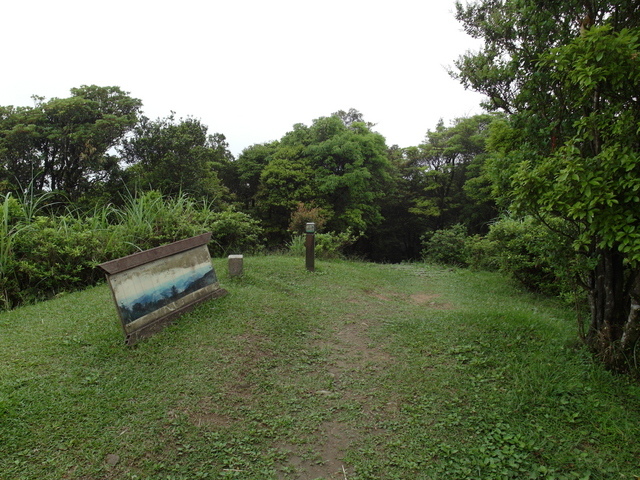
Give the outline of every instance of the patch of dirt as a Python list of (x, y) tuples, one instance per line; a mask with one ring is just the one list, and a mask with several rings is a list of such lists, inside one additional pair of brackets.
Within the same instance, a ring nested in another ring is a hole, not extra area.
[(232, 402), (235, 401), (239, 403), (248, 403), (254, 396), (255, 385), (251, 380), (253, 373), (261, 361), (274, 357), (270, 347), (270, 340), (258, 335), (248, 334), (238, 336), (235, 340), (243, 348), (239, 351), (243, 352), (237, 359), (238, 366), (237, 374), (226, 382), (225, 388), (227, 392), (227, 396)]
[(415, 304), (420, 305), (425, 305), (433, 308), (440, 309), (448, 310), (454, 307), (449, 303), (436, 301), (441, 296), (437, 294), (428, 294), (420, 293), (418, 294), (414, 294), (410, 296), (410, 301)]
[[(333, 327), (333, 333), (330, 338), (315, 342), (314, 346), (329, 351), (325, 368), (326, 374), (332, 378), (332, 387), (328, 390), (323, 390), (313, 393), (327, 397), (329, 403), (333, 402), (337, 405), (351, 404), (360, 406), (360, 411), (355, 414), (371, 415), (370, 396), (365, 392), (356, 391), (354, 384), (361, 375), (371, 375), (386, 368), (394, 360), (383, 348), (372, 341), (368, 333), (372, 320), (363, 320), (363, 315), (352, 313), (341, 319), (337, 319)], [(344, 461), (345, 453), (350, 446), (372, 431), (358, 431), (347, 422), (339, 420), (336, 413), (320, 425), (316, 434), (317, 439), (312, 446), (306, 446), (307, 452), (301, 452), (299, 446), (284, 446), (279, 449), (287, 454), (287, 467), (294, 469), (296, 473), (292, 475), (282, 475), (279, 479), (313, 480), (317, 479), (334, 480), (343, 480), (354, 475), (353, 469)], [(385, 409), (394, 410), (396, 405), (389, 404)]]
[(318, 434), (320, 438), (314, 446), (313, 453), (304, 457), (296, 453), (297, 448), (292, 446), (281, 447), (282, 451), (288, 452), (288, 464), (295, 469), (297, 473), (295, 477), (288, 476), (283, 478), (295, 478), (299, 480), (313, 480), (317, 479), (332, 480), (343, 480), (353, 473), (349, 467), (342, 459), (346, 450), (350, 446), (351, 442), (357, 439), (357, 433), (349, 429), (346, 424), (335, 421), (327, 421), (320, 426)]
[[(228, 416), (223, 414), (218, 411), (217, 404), (209, 397), (205, 397), (199, 401), (197, 407), (193, 410), (183, 410), (182, 413), (186, 415), (192, 424), (198, 427), (208, 427), (212, 429), (229, 426), (233, 424), (234, 420)], [(176, 412), (170, 411), (167, 417), (172, 418), (176, 416)]]
[(375, 298), (382, 301), (387, 302), (391, 301), (397, 298), (397, 295), (393, 293), (383, 293), (377, 292), (373, 290), (367, 289), (365, 289), (364, 292), (367, 296)]

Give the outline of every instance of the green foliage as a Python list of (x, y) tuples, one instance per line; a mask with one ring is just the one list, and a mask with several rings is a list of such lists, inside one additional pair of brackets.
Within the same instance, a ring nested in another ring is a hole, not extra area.
[(637, 231), (640, 181), (640, 156), (638, 152), (640, 108), (633, 108), (630, 104), (640, 85), (640, 46), (638, 29), (613, 32), (610, 26), (605, 25), (591, 30), (565, 46), (554, 49), (543, 59), (543, 63), (554, 67), (554, 77), (566, 85), (565, 90), (570, 91), (571, 108), (577, 109), (597, 98), (598, 107), (576, 121), (574, 134), (558, 151), (536, 164), (522, 164), (512, 181), (522, 186), (515, 192), (516, 205), (522, 208), (534, 208), (578, 222), (584, 226), (576, 242), (576, 248), (581, 250), (595, 242), (598, 247), (606, 249), (617, 249), (634, 265), (640, 263), (640, 231)]
[(0, 221), (0, 300), (4, 308), (10, 308), (13, 304), (11, 293), (16, 287), (17, 282), (13, 273), (14, 263), (14, 247), (15, 237), (22, 227), (15, 225), (15, 220), (22, 213), (20, 206), (9, 193), (5, 195), (0, 212), (1, 216)]
[(93, 85), (71, 89), (71, 98), (55, 98), (45, 101), (43, 97), (34, 97), (36, 104), (33, 108), (4, 107), (0, 119), (0, 176), (15, 187), (32, 183), (36, 192), (61, 190), (71, 199), (77, 199), (111, 174), (118, 166), (110, 152), (136, 124), (141, 101), (133, 98), (117, 87), (100, 87)]
[(137, 196), (129, 196), (123, 209), (116, 211), (118, 221), (114, 228), (121, 231), (119, 238), (120, 244), (129, 244), (139, 250), (144, 250), (207, 232), (212, 232), (210, 250), (213, 255), (223, 255), (229, 252), (253, 252), (260, 249), (263, 231), (259, 224), (247, 214), (230, 209), (217, 212), (211, 205), (197, 202), (184, 193), (175, 198), (163, 197), (158, 191), (149, 191)]
[(212, 232), (212, 237), (209, 246), (212, 255), (219, 256), (236, 253), (255, 253), (261, 250), (263, 243), (264, 231), (259, 222), (248, 215), (244, 213), (230, 209), (219, 212), (212, 212), (207, 218), (205, 223), (207, 230)]
[[(499, 265), (500, 269), (516, 278), (520, 283), (530, 290), (553, 295), (559, 294), (562, 290), (562, 285), (559, 280), (563, 260), (567, 255), (556, 255), (560, 239), (545, 227), (531, 217), (520, 219), (504, 217), (491, 226), (487, 239), (487, 245), (494, 253), (495, 262)], [(569, 244), (564, 248), (571, 248)]]
[(257, 145), (242, 152), (236, 168), (242, 178), (236, 187), (238, 193), (263, 222), (269, 242), (276, 245), (284, 243), (289, 235), (288, 229), (292, 215), (301, 203), (322, 209), (327, 229), (338, 232), (349, 229), (360, 234), (383, 221), (381, 213), (385, 191), (390, 186), (392, 168), (387, 157), (384, 137), (370, 130), (370, 125), (361, 121), (361, 114), (354, 110), (338, 112), (332, 116), (315, 119), (310, 127), (298, 123), (280, 141), (265, 145)]
[(487, 192), (483, 192), (483, 167), (486, 156), (485, 144), (491, 124), (502, 117), (495, 114), (483, 114), (467, 118), (458, 118), (447, 128), (441, 119), (434, 131), (428, 131), (425, 140), (421, 145), (407, 149), (407, 155), (415, 166), (419, 168), (420, 192), (413, 201), (412, 212), (430, 219), (433, 229), (440, 229), (460, 221), (473, 231), (481, 230), (483, 224), (495, 217), (493, 202)]
[(500, 268), (500, 262), (499, 260), (501, 247), (498, 242), (481, 235), (475, 235), (467, 238), (466, 242), (467, 254), (467, 262), (470, 268), (477, 270), (495, 271)]
[(424, 142), (418, 146), (401, 149), (395, 146), (387, 150), (387, 156), (392, 167), (391, 176), (380, 212), (383, 220), (367, 230), (365, 239), (358, 243), (358, 248), (365, 250), (368, 258), (394, 262), (421, 258), (421, 237), (462, 222), (470, 233), (486, 233), (487, 223), (497, 215), (494, 202), (491, 198), (490, 183), (485, 173), (486, 150), (485, 145), (490, 125), (499, 119), (500, 115), (484, 114), (466, 118), (457, 118), (447, 127), (441, 120), (433, 131), (428, 131)]
[(586, 338), (590, 346), (612, 369), (625, 370), (640, 338), (640, 317), (635, 314), (640, 296), (640, 234), (638, 230), (640, 178), (638, 147), (640, 143), (640, 106), (636, 100), (640, 84), (640, 32), (636, 5), (632, 2), (545, 2), (544, 9), (534, 0), (496, 2), (488, 0), (458, 6), (458, 16), (469, 33), (485, 41), (480, 52), (466, 54), (458, 61), (459, 77), (464, 84), (488, 95), (491, 108), (506, 110), (510, 118), (493, 131), (490, 144), (495, 153), (489, 167), (504, 206), (522, 215), (532, 215), (548, 225), (563, 224), (573, 247), (558, 258), (563, 265), (589, 265), (589, 270), (577, 269), (580, 283), (587, 292), (591, 322)]
[(305, 233), (306, 223), (315, 223), (316, 232), (321, 232), (323, 229), (327, 221), (327, 216), (321, 207), (308, 207), (303, 203), (299, 203), (297, 210), (292, 213), (291, 217), (291, 221), (289, 225), (289, 230), (297, 234)]
[(460, 223), (446, 229), (438, 230), (430, 234), (423, 236), (423, 257), (426, 261), (448, 265), (465, 266), (467, 263), (467, 248), (466, 244), (467, 230), (465, 226)]
[(234, 176), (234, 181), (227, 185), (237, 196), (247, 209), (251, 209), (254, 205), (260, 182), (261, 175), (263, 170), (270, 162), (273, 154), (278, 149), (278, 142), (263, 144), (256, 144), (246, 148), (232, 165)]
[(266, 232), (271, 242), (277, 244), (284, 241), (288, 236), (287, 230), (292, 212), (294, 212), (300, 202), (309, 203), (318, 196), (313, 181), (313, 171), (307, 160), (301, 156), (301, 147), (283, 147), (278, 149), (269, 163), (262, 171), (260, 178), (260, 183), (256, 199), (256, 212), (265, 225)]
[(331, 205), (333, 213), (327, 228), (339, 231), (351, 227), (354, 231), (362, 233), (370, 226), (377, 224), (381, 221), (379, 200), (383, 197), (385, 187), (389, 181), (390, 166), (385, 154), (386, 148), (384, 137), (369, 130), (365, 124), (357, 122), (347, 126), (338, 116), (316, 119), (309, 130), (315, 142), (309, 145), (305, 151), (316, 174), (317, 187), (320, 193), (321, 203)]
[(152, 190), (135, 196), (126, 197), (124, 207), (117, 212), (119, 228), (122, 230), (121, 241), (130, 244), (140, 251), (206, 232), (206, 216), (210, 214), (209, 209), (204, 209), (185, 193), (173, 199), (164, 197), (160, 192)]
[[(358, 235), (354, 234), (350, 229), (345, 232), (335, 233), (334, 232), (318, 233), (315, 234), (315, 247), (314, 251), (317, 258), (328, 259), (343, 258), (345, 255), (345, 250), (352, 245), (358, 240)], [(288, 246), (289, 253), (295, 256), (304, 257), (306, 253), (305, 235), (294, 235)]]
[(132, 165), (127, 173), (131, 180), (140, 188), (157, 190), (168, 196), (178, 196), (183, 192), (199, 197), (205, 197), (212, 201), (226, 197), (228, 192), (221, 182), (218, 173), (225, 176), (230, 166), (231, 154), (227, 151), (228, 146), (222, 134), (209, 135), (205, 125), (193, 118), (181, 119), (177, 121), (171, 116), (153, 121), (144, 116), (133, 130), (133, 135), (122, 143), (121, 149), (123, 158), (127, 163)]
[(62, 292), (83, 288), (103, 279), (103, 274), (96, 266), (103, 262), (207, 232), (212, 232), (210, 248), (213, 255), (222, 255), (228, 252), (256, 252), (261, 246), (262, 230), (256, 221), (246, 214), (232, 210), (215, 211), (207, 204), (198, 203), (184, 193), (176, 198), (166, 198), (156, 191), (149, 191), (137, 196), (128, 196), (123, 207), (119, 209), (108, 205), (93, 210), (91, 214), (70, 211), (64, 215), (36, 216), (26, 222), (22, 205), (8, 193), (2, 205), (3, 222), (0, 226), (0, 288), (4, 308), (47, 298)]
[(14, 273), (20, 290), (14, 292), (14, 303), (21, 303), (45, 299), (60, 292), (73, 290), (94, 284), (98, 280), (103, 278), (102, 274), (95, 268), (104, 253), (100, 239), (88, 226), (85, 221), (69, 216), (38, 217), (16, 237), (14, 250), (15, 260)]

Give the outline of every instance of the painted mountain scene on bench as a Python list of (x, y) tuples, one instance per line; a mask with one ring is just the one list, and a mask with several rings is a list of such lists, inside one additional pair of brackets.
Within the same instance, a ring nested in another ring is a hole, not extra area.
[(190, 304), (199, 297), (205, 296), (219, 288), (206, 245), (145, 264), (139, 267), (111, 276), (110, 281), (116, 302), (125, 330), (132, 330)]

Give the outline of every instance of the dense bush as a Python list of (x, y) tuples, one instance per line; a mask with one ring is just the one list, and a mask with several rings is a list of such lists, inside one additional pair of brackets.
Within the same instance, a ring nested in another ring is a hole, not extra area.
[(104, 253), (103, 244), (99, 235), (88, 227), (87, 222), (70, 217), (41, 217), (35, 218), (33, 223), (16, 235), (14, 243), (14, 261), (12, 275), (17, 282), (11, 295), (12, 303), (19, 303), (46, 298), (56, 293), (80, 288), (94, 283), (103, 276), (95, 267), (102, 260)]
[(260, 248), (261, 229), (255, 220), (245, 214), (231, 210), (214, 212), (186, 196), (170, 199), (163, 198), (159, 193), (152, 191), (127, 199), (123, 208), (117, 209), (108, 205), (87, 214), (71, 212), (61, 215), (24, 216), (19, 201), (7, 195), (1, 205), (0, 232), (0, 300), (4, 308), (47, 298), (59, 293), (91, 285), (104, 278), (98, 264), (133, 253), (210, 231), (214, 234), (209, 246), (213, 256), (232, 251), (250, 252)]
[(532, 291), (553, 295), (565, 296), (573, 299), (578, 291), (575, 279), (580, 267), (576, 263), (568, 237), (556, 232), (568, 231), (568, 226), (559, 224), (543, 225), (532, 217), (516, 218), (505, 216), (493, 224), (486, 236), (466, 236), (466, 229), (462, 224), (423, 235), (423, 258), (430, 262), (490, 270), (500, 270), (512, 276), (526, 288)]
[(567, 230), (565, 226), (553, 224), (554, 231), (531, 217), (520, 218), (504, 217), (492, 225), (486, 238), (469, 242), (470, 261), (471, 265), (480, 267), (495, 266), (514, 277), (529, 290), (555, 295), (562, 295), (572, 292), (576, 266), (572, 264), (573, 252), (568, 239), (555, 231)]
[[(349, 228), (346, 232), (336, 233), (334, 232), (320, 233), (315, 234), (315, 256), (318, 258), (339, 258), (345, 255), (345, 249), (357, 241), (358, 237)], [(290, 253), (295, 256), (304, 256), (306, 251), (305, 240), (305, 235), (294, 235), (288, 246)]]
[(500, 269), (500, 243), (494, 239), (479, 235), (466, 238), (466, 260), (470, 268), (480, 270), (496, 271)]
[(422, 240), (423, 248), (422, 255), (425, 260), (431, 262), (449, 265), (467, 266), (467, 255), (466, 238), (467, 233), (465, 225), (457, 224), (445, 229), (438, 230), (432, 233), (423, 235)]
[(207, 230), (213, 233), (209, 246), (212, 255), (216, 256), (225, 255), (232, 253), (250, 253), (259, 251), (262, 247), (263, 230), (258, 221), (244, 213), (230, 209), (222, 212), (214, 212), (207, 218), (205, 223)]

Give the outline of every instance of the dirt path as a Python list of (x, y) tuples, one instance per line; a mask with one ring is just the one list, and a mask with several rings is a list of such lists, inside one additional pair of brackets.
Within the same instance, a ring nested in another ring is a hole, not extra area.
[[(378, 320), (372, 320), (366, 313), (372, 307), (367, 299), (353, 300), (353, 312), (336, 320), (322, 340), (316, 341), (314, 346), (328, 352), (323, 366), (324, 374), (331, 378), (331, 389), (316, 391), (315, 395), (326, 397), (328, 410), (332, 413), (319, 425), (316, 443), (308, 447), (315, 453), (311, 456), (298, 454), (296, 446), (284, 446), (283, 450), (288, 452), (288, 467), (296, 472), (292, 474), (281, 475), (280, 479), (313, 480), (319, 479), (334, 480), (348, 480), (354, 473), (351, 467), (344, 459), (346, 450), (368, 432), (359, 427), (354, 427), (340, 407), (346, 405), (357, 406), (358, 411), (353, 411), (353, 416), (371, 415), (371, 399), (376, 393), (363, 391), (359, 386), (358, 380), (363, 375), (374, 375), (385, 370), (394, 359), (379, 345), (372, 341), (369, 331)], [(369, 299), (376, 303), (389, 301), (374, 295)]]

